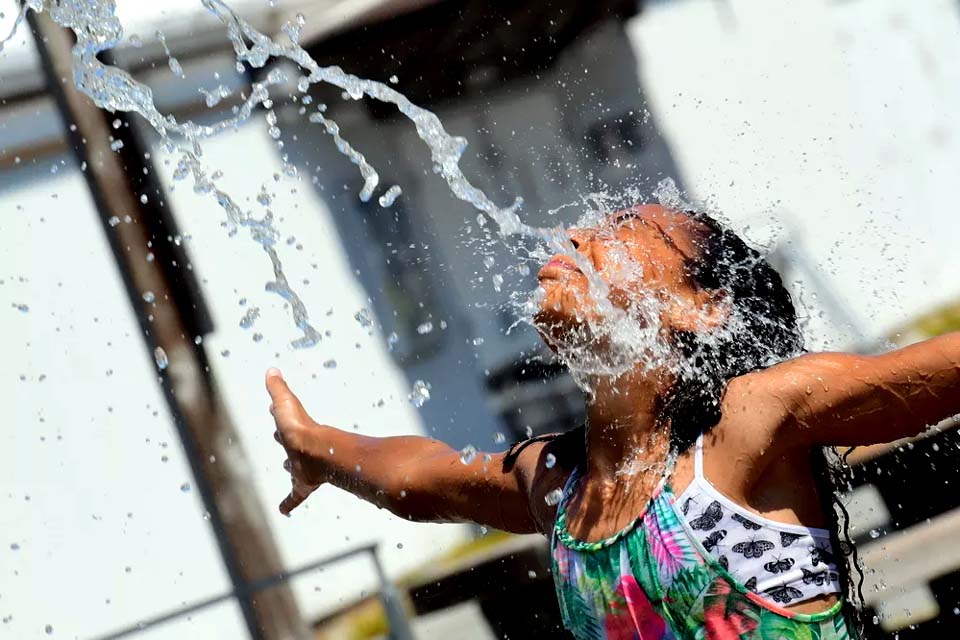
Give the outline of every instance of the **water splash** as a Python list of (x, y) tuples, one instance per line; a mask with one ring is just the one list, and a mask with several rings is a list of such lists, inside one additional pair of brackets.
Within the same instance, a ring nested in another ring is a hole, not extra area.
[[(313, 83), (326, 83), (343, 89), (347, 99), (369, 98), (393, 105), (411, 122), (428, 148), (435, 171), (446, 183), (454, 196), (479, 210), (477, 224), (483, 227), (487, 219), (494, 221), (501, 237), (520, 236), (534, 239), (539, 247), (528, 254), (538, 261), (554, 252), (569, 255), (588, 279), (586, 302), (600, 321), (591, 326), (592, 337), (611, 345), (600, 357), (596, 350), (575, 341), (557, 347), (581, 386), (587, 386), (592, 375), (617, 375), (635, 367), (638, 361), (652, 367), (665, 362), (669, 351), (661, 336), (659, 317), (660, 302), (651, 298), (639, 300), (628, 310), (612, 304), (608, 285), (586, 257), (577, 252), (561, 226), (540, 228), (525, 224), (518, 215), (523, 203), (520, 198), (502, 208), (469, 181), (458, 166), (468, 143), (463, 137), (450, 135), (435, 114), (416, 105), (390, 86), (350, 74), (335, 66), (320, 66), (298, 43), (305, 21), (302, 15), (281, 27), (290, 42), (282, 45), (253, 27), (220, 0), (200, 0), (201, 4), (224, 25), (240, 67), (263, 68), (272, 60), (289, 60), (306, 73), (298, 78), (297, 89), (305, 93)], [(231, 232), (243, 227), (268, 256), (274, 269), (274, 279), (265, 288), (287, 300), (295, 324), (303, 335), (291, 343), (296, 348), (316, 345), (322, 336), (310, 323), (306, 307), (289, 284), (275, 246), (280, 235), (269, 211), (261, 219), (241, 209), (229, 195), (218, 188), (200, 160), (202, 140), (245, 123), (258, 106), (270, 107), (270, 87), (288, 82), (287, 74), (275, 67), (262, 82), (254, 83), (248, 97), (233, 110), (233, 115), (208, 125), (177, 121), (173, 116), (162, 114), (155, 105), (151, 90), (124, 71), (98, 61), (97, 55), (120, 44), (123, 30), (115, 13), (115, 0), (62, 0), (48, 5), (54, 20), (78, 35), (73, 52), (74, 84), (100, 107), (107, 110), (139, 113), (160, 134), (165, 151), (181, 156), (173, 177), (180, 179), (192, 176), (194, 192), (212, 197), (225, 212)], [(379, 175), (359, 151), (343, 138), (336, 123), (323, 115), (323, 107), (308, 117), (332, 136), (339, 151), (358, 167), (364, 182), (359, 199), (369, 201), (379, 184)], [(594, 221), (609, 212), (609, 202), (588, 195), (580, 200)], [(382, 196), (383, 206), (389, 206), (400, 190), (394, 186)], [(23, 9), (43, 10), (41, 0), (31, 0)], [(524, 302), (524, 311), (535, 309), (536, 297)], [(494, 288), (501, 289), (503, 277), (496, 273)], [(433, 325), (418, 326), (418, 333), (428, 333)], [(507, 243), (516, 252), (523, 243)], [(625, 267), (625, 277), (637, 273)]]
[(32, 10), (38, 12), (43, 11), (43, 0), (25, 0), (22, 5), (8, 35), (0, 41), (0, 52), (2, 52), (5, 46), (16, 34), (22, 22), (26, 19), (27, 11)]
[(169, 360), (167, 355), (165, 351), (162, 347), (156, 347), (154, 350), (154, 357), (157, 368), (161, 371), (165, 370), (169, 365)]
[(408, 397), (409, 400), (414, 407), (419, 408), (423, 406), (431, 397), (431, 385), (428, 383), (421, 380), (416, 380)]
[(460, 451), (459, 458), (462, 464), (467, 465), (471, 464), (475, 461), (478, 454), (477, 449), (472, 445), (467, 445)]
[(398, 197), (402, 194), (402, 188), (398, 185), (393, 185), (383, 194), (379, 198), (378, 202), (381, 207), (388, 208), (392, 206)]

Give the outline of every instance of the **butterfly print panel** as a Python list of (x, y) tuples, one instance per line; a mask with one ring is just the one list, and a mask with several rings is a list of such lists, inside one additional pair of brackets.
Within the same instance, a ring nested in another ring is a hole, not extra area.
[(719, 501), (714, 501), (703, 511), (702, 515), (689, 521), (692, 529), (697, 530), (703, 530), (708, 531), (713, 529), (723, 517), (723, 512)]
[(745, 542), (738, 543), (732, 546), (732, 550), (736, 553), (740, 553), (746, 558), (759, 558), (765, 553), (775, 548), (775, 545), (770, 541), (759, 539), (761, 540), (752, 540)]
[(737, 513), (732, 514), (732, 519), (742, 524), (745, 529), (756, 531), (761, 529), (761, 525), (756, 523)]

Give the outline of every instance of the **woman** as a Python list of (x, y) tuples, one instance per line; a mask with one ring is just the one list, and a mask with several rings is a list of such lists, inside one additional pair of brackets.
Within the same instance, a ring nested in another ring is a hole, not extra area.
[[(602, 355), (614, 347), (594, 296), (597, 289), (578, 266), (592, 265), (621, 314), (655, 330), (659, 342), (647, 350), (656, 356), (615, 375), (584, 375), (587, 425), (566, 434), (531, 439), (507, 451), (463, 463), (458, 452), (437, 441), (420, 437), (369, 438), (314, 423), (274, 368), (266, 374), (279, 440), (287, 452), (294, 489), (279, 507), (287, 515), (321, 484), (330, 483), (413, 521), (470, 521), (518, 533), (539, 532), (552, 537), (553, 571), (564, 622), (577, 639), (600, 638), (818, 638), (828, 640), (856, 637), (855, 625), (842, 606), (848, 574), (840, 552), (830, 485), (824, 483), (823, 447), (867, 445), (907, 437), (960, 412), (960, 334), (952, 334), (880, 356), (821, 353), (804, 355), (793, 305), (776, 272), (738, 237), (703, 214), (677, 212), (651, 204), (613, 215), (596, 227), (568, 232), (579, 256), (556, 256), (538, 273), (543, 295), (535, 322), (546, 343), (562, 354), (573, 349)], [(637, 310), (656, 308), (654, 319)]]

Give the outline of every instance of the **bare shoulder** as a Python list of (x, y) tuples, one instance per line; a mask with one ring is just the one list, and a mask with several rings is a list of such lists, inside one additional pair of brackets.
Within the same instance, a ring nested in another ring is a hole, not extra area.
[(808, 354), (735, 379), (730, 383), (724, 405), (732, 412), (747, 410), (756, 412), (764, 427), (772, 430), (766, 437), (778, 436), (777, 441), (787, 446), (800, 448), (817, 445), (856, 446), (888, 442), (915, 435), (927, 428), (960, 412), (960, 333), (953, 333), (885, 353), (874, 355), (829, 352)]
[(824, 395), (836, 397), (845, 393), (845, 388), (855, 376), (850, 375), (863, 365), (863, 357), (852, 354), (832, 352), (806, 354), (733, 379), (728, 384), (722, 403), (723, 421), (728, 423), (742, 435), (737, 440), (740, 447), (752, 443), (763, 449), (778, 445), (793, 447), (798, 443), (785, 441), (782, 437), (786, 431), (810, 419), (805, 410), (815, 400), (823, 400)]
[(570, 432), (538, 437), (516, 444), (505, 458), (505, 465), (511, 465), (519, 483), (528, 497), (531, 515), (542, 532), (546, 534), (551, 531), (556, 515), (558, 492), (562, 491), (569, 477), (581, 459), (584, 445), (582, 429), (576, 429)]

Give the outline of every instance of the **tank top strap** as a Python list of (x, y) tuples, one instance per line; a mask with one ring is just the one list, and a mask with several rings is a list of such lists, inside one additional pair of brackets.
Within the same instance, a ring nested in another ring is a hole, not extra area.
[(564, 484), (562, 491), (560, 503), (561, 506), (565, 506), (569, 498), (578, 475), (579, 471), (579, 466), (576, 466), (571, 472)]
[(705, 480), (703, 468), (703, 433), (701, 432), (696, 441), (695, 458), (695, 478)]

